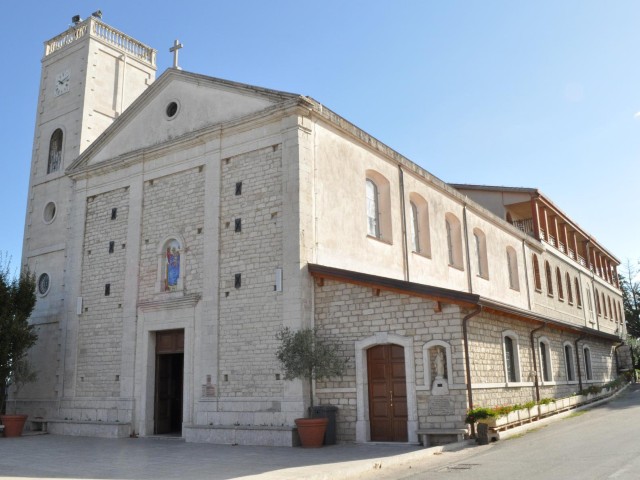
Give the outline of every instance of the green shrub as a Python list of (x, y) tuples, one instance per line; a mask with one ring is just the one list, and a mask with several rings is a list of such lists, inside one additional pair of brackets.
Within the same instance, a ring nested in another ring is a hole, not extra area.
[(477, 407), (467, 411), (467, 416), (466, 414), (465, 422), (469, 424), (473, 424), (477, 421), (482, 419), (491, 418), (498, 416), (498, 415), (493, 409), (485, 407)]

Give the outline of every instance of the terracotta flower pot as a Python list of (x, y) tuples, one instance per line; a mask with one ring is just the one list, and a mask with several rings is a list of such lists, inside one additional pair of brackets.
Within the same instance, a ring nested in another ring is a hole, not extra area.
[(317, 448), (322, 447), (325, 433), (328, 422), (328, 418), (300, 418), (295, 420), (302, 446), (305, 448)]
[(0, 420), (4, 426), (4, 437), (16, 437), (21, 436), (22, 432), (28, 416), (26, 415), (1, 415)]

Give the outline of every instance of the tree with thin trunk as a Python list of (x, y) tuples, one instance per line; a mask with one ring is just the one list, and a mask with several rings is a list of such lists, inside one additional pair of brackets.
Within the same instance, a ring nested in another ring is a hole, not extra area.
[(622, 290), (624, 311), (628, 335), (636, 338), (640, 338), (640, 278), (638, 266), (633, 264), (628, 258), (619, 275), (620, 290)]
[(18, 276), (11, 276), (10, 269), (10, 259), (0, 253), (0, 415), (5, 413), (9, 384), (14, 383), (19, 386), (35, 378), (35, 374), (30, 368), (25, 357), (29, 349), (35, 344), (37, 337), (34, 326), (29, 324), (28, 320), (36, 303), (35, 286), (35, 277), (26, 269)]
[(313, 381), (336, 376), (342, 376), (346, 367), (346, 360), (340, 356), (336, 345), (327, 343), (318, 334), (316, 329), (309, 328), (293, 331), (285, 326), (276, 336), (280, 343), (275, 355), (281, 363), (284, 371), (284, 380), (292, 380), (298, 378), (307, 380), (309, 385), (310, 407), (313, 407)]

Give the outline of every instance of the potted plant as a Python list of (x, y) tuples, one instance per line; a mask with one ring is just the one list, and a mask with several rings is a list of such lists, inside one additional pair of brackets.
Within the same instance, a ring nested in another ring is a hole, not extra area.
[[(20, 390), (25, 384), (33, 382), (37, 379), (37, 373), (32, 369), (31, 365), (25, 358), (16, 363), (15, 367), (11, 373), (8, 385), (15, 385), (15, 395), (17, 396)], [(13, 437), (21, 435), (28, 416), (24, 414), (8, 414), (4, 413), (0, 418), (4, 427), (4, 435), (7, 437)]]
[[(314, 381), (336, 376), (343, 376), (347, 360), (339, 356), (336, 345), (326, 343), (319, 337), (316, 329), (306, 328), (294, 332), (286, 326), (276, 335), (280, 343), (275, 355), (281, 363), (284, 371), (284, 380), (303, 379), (308, 380), (309, 394), (309, 410), (312, 411), (314, 394), (313, 389)], [(300, 418), (295, 421), (301, 441), (303, 447), (318, 447), (322, 446), (328, 420), (327, 418)]]
[(14, 427), (12, 425), (15, 415), (5, 416), (9, 387), (13, 382), (18, 388), (35, 379), (35, 374), (31, 369), (25, 357), (29, 348), (35, 344), (37, 336), (33, 325), (29, 325), (28, 320), (35, 305), (36, 300), (35, 289), (35, 277), (26, 269), (16, 278), (11, 277), (9, 268), (10, 262), (0, 254), (0, 399), (0, 420), (4, 426), (5, 436), (20, 435), (26, 419), (26, 415), (18, 420), (22, 423)]

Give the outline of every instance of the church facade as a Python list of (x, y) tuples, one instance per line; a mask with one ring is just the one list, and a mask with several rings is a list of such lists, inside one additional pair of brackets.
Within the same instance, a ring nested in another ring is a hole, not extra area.
[(316, 403), (336, 405), (339, 442), (395, 441), (416, 443), (420, 429), (451, 431), (465, 429), (465, 412), (470, 406), (521, 403), (546, 397), (561, 397), (617, 377), (616, 350), (624, 333), (622, 302), (616, 271), (618, 260), (537, 189), (447, 184), (311, 98), (185, 72), (174, 66), (155, 79), (156, 51), (91, 16), (45, 44), (22, 263), (36, 273), (38, 300), (32, 318), (40, 337), (30, 356), (40, 376), (8, 405), (45, 420), (51, 433), (110, 436), (180, 434), (189, 441), (273, 445), (294, 445), (293, 419), (304, 415), (308, 393), (302, 381), (285, 381), (275, 356), (279, 329), (314, 327), (344, 355), (348, 370), (343, 377), (315, 383)]

